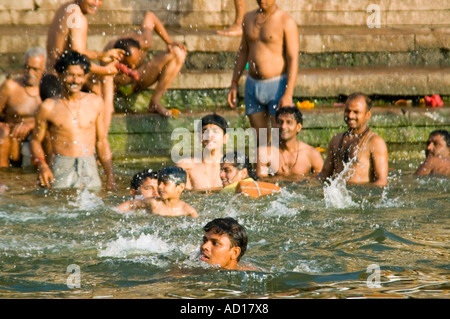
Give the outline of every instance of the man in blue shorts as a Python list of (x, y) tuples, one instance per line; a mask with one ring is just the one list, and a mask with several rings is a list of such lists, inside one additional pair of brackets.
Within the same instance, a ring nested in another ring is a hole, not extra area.
[[(258, 146), (265, 144), (262, 138), (260, 129), (268, 129), (271, 125), (276, 128), (274, 116), (278, 108), (293, 105), (292, 98), (298, 70), (299, 36), (297, 26), (293, 18), (277, 7), (276, 0), (268, 0), (263, 3), (258, 1), (259, 8), (246, 14), (244, 18), (242, 38), (240, 48), (238, 52), (230, 90), (228, 94), (228, 103), (234, 109), (237, 104), (237, 98), (238, 82), (244, 71), (247, 62), (249, 66), (245, 89), (245, 97), (246, 113), (249, 117), (251, 126), (256, 129)], [(270, 134), (266, 131), (268, 138)]]

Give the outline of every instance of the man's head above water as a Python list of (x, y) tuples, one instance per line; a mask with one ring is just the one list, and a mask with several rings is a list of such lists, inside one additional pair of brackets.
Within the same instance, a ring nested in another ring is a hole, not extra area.
[(211, 221), (205, 225), (203, 229), (205, 233), (203, 237), (203, 242), (200, 248), (200, 259), (212, 265), (215, 265), (225, 269), (238, 269), (238, 263), (246, 251), (248, 240), (245, 228), (232, 218), (228, 217), (226, 218), (218, 218)]

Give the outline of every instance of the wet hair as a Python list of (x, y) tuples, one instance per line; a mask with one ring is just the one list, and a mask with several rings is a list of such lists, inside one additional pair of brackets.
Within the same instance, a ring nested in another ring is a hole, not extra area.
[(151, 169), (146, 169), (142, 171), (135, 174), (132, 178), (130, 185), (131, 189), (137, 190), (141, 187), (143, 183), (147, 178), (154, 179), (158, 180), (158, 172)]
[(227, 163), (232, 164), (232, 166), (238, 169), (239, 171), (245, 168), (247, 170), (249, 177), (255, 180), (257, 180), (257, 178), (253, 168), (251, 164), (250, 165), (249, 157), (244, 153), (237, 151), (233, 151), (235, 152), (229, 152), (223, 156), (223, 163)]
[(47, 57), (47, 53), (46, 50), (40, 47), (30, 47), (26, 52), (24, 56), (24, 64), (26, 65), (28, 61), (28, 59), (32, 57), (36, 57), (43, 56), (46, 61)]
[(187, 180), (187, 176), (186, 172), (182, 168), (175, 166), (169, 166), (171, 167), (167, 167), (160, 170), (158, 176), (158, 182), (172, 181), (173, 182), (177, 185), (183, 184), (184, 183), (185, 184)]
[(224, 134), (226, 134), (226, 130), (228, 126), (227, 122), (222, 116), (215, 114), (211, 114), (204, 116), (201, 120), (201, 126), (202, 128), (207, 125), (212, 124), (219, 126), (223, 131)]
[(357, 99), (358, 98), (363, 98), (365, 102), (366, 106), (366, 111), (369, 111), (372, 107), (372, 101), (369, 96), (363, 93), (359, 92), (356, 92), (349, 95), (345, 103), (347, 105), (352, 101)]
[(216, 234), (221, 235), (225, 234), (229, 236), (231, 244), (231, 247), (241, 247), (241, 252), (237, 259), (239, 261), (245, 253), (247, 248), (248, 240), (247, 234), (245, 228), (239, 224), (236, 220), (230, 217), (224, 218), (217, 218), (207, 223), (202, 229), (206, 232), (212, 231)]
[(41, 100), (44, 101), (49, 98), (60, 96), (62, 92), (62, 87), (61, 83), (58, 78), (54, 75), (50, 74), (45, 74), (41, 79), (39, 86), (39, 92)]
[(73, 65), (77, 65), (81, 66), (84, 70), (86, 75), (90, 70), (91, 63), (89, 59), (86, 55), (80, 53), (72, 50), (66, 50), (58, 59), (56, 62), (54, 67), (56, 71), (60, 74), (62, 74), (66, 71), (69, 66)]
[(436, 130), (431, 132), (429, 136), (430, 137), (436, 135), (441, 135), (444, 139), (446, 143), (447, 147), (450, 147), (450, 135), (448, 131), (443, 129), (441, 130)]
[(120, 39), (114, 43), (114, 48), (119, 49), (121, 49), (125, 51), (127, 56), (131, 55), (131, 48), (136, 48), (139, 50), (141, 47), (138, 41), (132, 38), (123, 38), (125, 39)]
[(294, 106), (290, 106), (288, 107), (282, 107), (277, 110), (275, 115), (275, 119), (278, 120), (279, 116), (285, 114), (290, 114), (293, 116), (297, 123), (302, 124), (303, 124), (303, 116), (301, 112), (298, 107)]

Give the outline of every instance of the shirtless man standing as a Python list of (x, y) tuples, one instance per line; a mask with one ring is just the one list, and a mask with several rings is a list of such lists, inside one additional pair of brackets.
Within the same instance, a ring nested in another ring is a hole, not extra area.
[(58, 9), (49, 27), (47, 37), (47, 49), (48, 57), (47, 61), (46, 72), (51, 74), (55, 74), (54, 66), (57, 60), (62, 53), (67, 50), (73, 50), (85, 55), (91, 60), (96, 60), (110, 63), (105, 66), (102, 66), (92, 63), (91, 68), (91, 73), (102, 75), (116, 74), (119, 71), (115, 68), (114, 59), (122, 58), (124, 52), (116, 49), (105, 52), (87, 50), (88, 24), (87, 14), (94, 15), (102, 4), (102, 0), (74, 0), (63, 5)]
[[(116, 39), (107, 44), (105, 51), (107, 52), (113, 49), (120, 49), (124, 51), (124, 55), (120, 62), (124, 64), (130, 69), (136, 72), (136, 78), (122, 73), (112, 76), (105, 77), (103, 84), (103, 93), (105, 97), (105, 103), (110, 104), (109, 108), (113, 110), (113, 105), (114, 92), (120, 89), (129, 86), (129, 93), (148, 89), (152, 84), (157, 83), (149, 103), (148, 108), (149, 112), (156, 112), (164, 116), (172, 116), (171, 111), (166, 109), (161, 103), (161, 98), (180, 71), (184, 63), (187, 53), (186, 47), (182, 44), (173, 42), (162, 23), (154, 13), (147, 11), (144, 17), (140, 32)], [(154, 57), (147, 63), (145, 63), (146, 55), (152, 44), (152, 39), (155, 32), (167, 45), (167, 51)]]
[[(36, 126), (31, 144), (33, 157), (38, 169), (41, 186), (57, 188), (82, 188), (97, 189), (101, 187), (101, 183), (96, 162), (95, 151), (103, 167), (107, 182), (106, 187), (110, 191), (116, 189), (115, 179), (113, 171), (112, 156), (103, 120), (104, 104), (102, 98), (92, 93), (86, 93), (81, 91), (91, 64), (87, 57), (75, 51), (68, 51), (62, 54), (54, 66), (60, 77), (60, 81), (63, 85), (61, 98), (48, 99), (43, 102), (36, 117)], [(42, 144), (47, 131), (49, 132), (54, 156), (53, 163), (48, 164), (45, 159)]]
[(367, 124), (371, 116), (371, 101), (369, 97), (361, 93), (353, 93), (348, 98), (345, 104), (344, 119), (348, 127), (346, 132), (335, 135), (331, 140), (329, 144), (327, 156), (322, 171), (316, 176), (319, 180), (323, 181), (328, 178), (333, 177), (345, 171), (345, 178), (348, 183), (353, 184), (364, 184), (371, 183), (376, 186), (386, 186), (388, 174), (388, 151), (385, 141), (379, 136), (370, 130)]
[(317, 174), (322, 170), (323, 164), (323, 159), (318, 150), (311, 146), (301, 141), (297, 138), (302, 128), (302, 114), (297, 107), (284, 107), (277, 110), (275, 118), (280, 131), (280, 143), (279, 147), (273, 145), (260, 147), (258, 151), (257, 172), (257, 177), (266, 177), (273, 173), (278, 176), (291, 177), (295, 177), (304, 176), (312, 173)]
[(186, 171), (187, 175), (186, 190), (205, 190), (209, 191), (222, 189), (223, 186), (221, 176), (221, 163), (223, 156), (223, 147), (229, 137), (226, 133), (227, 123), (223, 117), (214, 114), (204, 116), (201, 121), (202, 147), (202, 158), (185, 158), (178, 161), (177, 166), (182, 168)]
[(21, 150), (22, 142), (26, 139), (33, 129), (35, 125), (35, 116), (38, 108), (41, 103), (41, 99), (39, 93), (39, 84), (45, 69), (46, 53), (44, 49), (37, 47), (27, 49), (24, 59), (24, 75), (16, 79), (9, 79), (4, 82), (0, 88), (0, 114), (4, 112), (4, 121), (0, 122), (0, 167), (9, 167), (9, 160), (16, 162), (20, 161), (21, 157)]
[(444, 130), (437, 130), (430, 133), (427, 143), (426, 150), (426, 157), (425, 161), (421, 164), (415, 173), (415, 175), (421, 176), (422, 175), (430, 175), (443, 176), (450, 177), (450, 135), (448, 131)]
[(249, 118), (251, 126), (257, 130), (258, 145), (261, 144), (259, 129), (268, 129), (272, 121), (272, 127), (276, 127), (274, 117), (277, 108), (293, 105), (292, 97), (298, 70), (299, 40), (298, 28), (293, 18), (277, 7), (276, 0), (257, 0), (259, 9), (247, 13), (244, 18), (243, 27), (243, 34), (240, 47), (238, 52), (230, 90), (227, 97), (229, 105), (234, 109), (237, 103), (238, 82), (243, 73), (247, 62), (249, 67), (245, 88), (245, 97), (246, 113)]

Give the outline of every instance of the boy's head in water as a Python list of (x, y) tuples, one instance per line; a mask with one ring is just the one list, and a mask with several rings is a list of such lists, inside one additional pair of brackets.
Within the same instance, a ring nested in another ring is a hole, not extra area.
[(245, 179), (249, 178), (256, 179), (256, 176), (255, 176), (247, 155), (243, 153), (238, 151), (233, 151), (235, 152), (230, 152), (224, 155), (222, 164), (221, 165), (221, 171), (220, 175), (224, 187), (234, 183), (239, 182)]
[(174, 166), (166, 167), (159, 171), (158, 178), (158, 190), (161, 200), (178, 199), (185, 188), (187, 179), (187, 175), (185, 171), (181, 168)]
[(158, 188), (158, 173), (150, 169), (146, 169), (142, 171), (137, 173), (133, 177), (131, 181), (130, 188), (130, 193), (133, 198), (140, 196), (144, 198), (152, 198), (159, 197)]
[(212, 265), (216, 265), (226, 269), (238, 269), (238, 263), (246, 251), (248, 240), (245, 228), (232, 218), (228, 217), (229, 218), (218, 218), (211, 221), (205, 225), (203, 229), (205, 233), (203, 237), (203, 242), (200, 249), (200, 259)]

